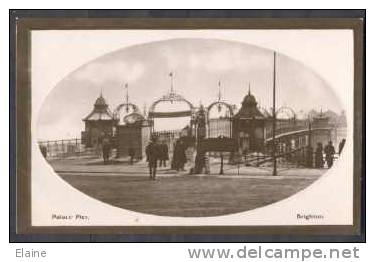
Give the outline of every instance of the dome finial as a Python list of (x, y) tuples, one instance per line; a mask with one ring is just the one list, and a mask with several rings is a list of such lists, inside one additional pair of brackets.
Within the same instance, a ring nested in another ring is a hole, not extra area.
[(174, 74), (172, 70), (169, 74), (169, 76), (171, 79), (171, 85), (170, 92), (173, 93), (174, 93), (173, 78)]
[(128, 84), (126, 81), (125, 85), (126, 95), (126, 111), (128, 114), (129, 110), (129, 97), (128, 88)]
[(100, 95), (96, 100), (94, 106), (107, 106), (106, 102), (103, 96), (103, 92), (102, 87), (100, 91)]
[(221, 82), (219, 79), (218, 86), (218, 90), (219, 88), (218, 93), (218, 101), (221, 101), (222, 97), (221, 88)]
[(248, 88), (248, 94), (250, 97), (251, 93), (250, 88), (250, 83), (249, 81)]

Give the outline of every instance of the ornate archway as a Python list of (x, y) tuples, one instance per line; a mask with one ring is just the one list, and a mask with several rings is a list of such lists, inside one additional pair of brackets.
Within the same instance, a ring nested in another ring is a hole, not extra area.
[(276, 113), (276, 129), (284, 129), (289, 127), (290, 125), (295, 123), (296, 121), (296, 115), (293, 109), (289, 107), (285, 106), (281, 106), (275, 113)]
[(141, 112), (138, 106), (132, 103), (128, 102), (120, 104), (119, 104), (114, 111), (113, 116), (118, 122), (120, 124), (126, 124), (131, 119), (145, 120), (144, 119), (144, 117)]
[[(219, 121), (220, 121), (224, 123), (224, 121), (228, 122), (229, 124), (228, 128), (227, 126), (229, 138), (232, 138), (232, 121), (234, 114), (233, 106), (228, 103), (227, 103), (223, 101), (219, 100), (217, 101), (212, 103), (208, 106), (206, 114), (207, 124), (208, 134), (208, 138), (212, 137), (211, 136), (211, 121), (210, 114), (211, 110), (216, 106), (219, 112), (223, 109), (221, 108), (224, 107), (229, 111), (229, 116), (227, 116), (220, 118), (216, 119), (218, 125)], [(220, 128), (224, 128), (226, 127), (222, 127)], [(217, 129), (219, 128), (218, 126)]]
[[(188, 117), (193, 117), (194, 112), (194, 108), (193, 104), (180, 95), (171, 90), (168, 94), (163, 96), (152, 104), (149, 109), (148, 118), (152, 126), (152, 131), (154, 131), (154, 119), (157, 118), (167, 118)], [(169, 102), (172, 104), (175, 102), (181, 102), (187, 104), (189, 108), (189, 110), (177, 111), (169, 112), (157, 111), (155, 110), (157, 105), (165, 102)]]
[(281, 114), (283, 114), (287, 117), (285, 118), (281, 118), (284, 119), (296, 119), (296, 114), (293, 109), (287, 106), (283, 106), (278, 109), (277, 109), (276, 113), (276, 117), (280, 117)]

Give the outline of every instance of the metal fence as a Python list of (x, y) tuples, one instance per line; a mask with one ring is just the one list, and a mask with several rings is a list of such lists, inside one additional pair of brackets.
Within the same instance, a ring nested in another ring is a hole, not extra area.
[[(317, 153), (312, 151), (306, 146), (285, 152), (278, 152), (275, 157), (276, 157), (277, 164), (282, 166), (285, 165), (293, 165), (296, 167), (321, 168), (328, 167), (327, 159), (325, 154), (322, 155), (322, 166), (318, 166), (316, 161), (317, 157)], [(240, 163), (249, 166), (257, 166), (257, 167), (265, 165), (266, 166), (272, 163), (274, 158), (270, 152), (264, 153), (257, 152), (255, 153), (245, 154), (241, 155)], [(333, 163), (338, 159), (339, 155), (338, 153), (333, 155)]]
[(86, 148), (82, 143), (81, 139), (64, 139), (60, 140), (38, 141), (39, 147), (44, 157), (48, 159), (54, 159), (74, 157), (96, 156), (100, 155), (100, 149), (90, 148)]
[[(64, 139), (60, 140), (39, 141), (38, 144), (41, 151), (45, 158), (50, 159), (58, 159), (84, 157), (101, 157), (102, 151), (100, 147), (98, 146), (92, 148), (88, 148), (82, 143), (81, 139)], [(208, 157), (218, 158), (222, 156), (227, 160), (229, 164), (238, 164), (248, 166), (266, 166), (274, 160), (270, 152), (259, 153), (261, 152), (239, 154), (237, 153), (233, 154), (216, 152), (209, 152)], [(279, 165), (292, 164), (303, 167), (317, 168), (316, 163), (316, 157), (315, 152), (308, 152), (308, 147), (307, 146), (285, 152), (277, 152), (276, 158)], [(335, 162), (340, 154), (335, 154), (333, 159)], [(163, 134), (166, 136), (172, 136), (172, 134)], [(326, 166), (326, 161), (323, 165)], [(325, 161), (325, 155), (323, 157)], [(172, 146), (171, 150), (173, 150)]]

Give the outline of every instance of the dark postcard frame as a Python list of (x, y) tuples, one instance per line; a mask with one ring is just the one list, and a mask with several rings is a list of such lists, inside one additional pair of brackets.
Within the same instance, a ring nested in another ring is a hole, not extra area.
[[(9, 236), (10, 242), (185, 242), (337, 242), (365, 242), (365, 131), (364, 127), (365, 123), (365, 10), (104, 10), (10, 10), (10, 151), (10, 223)], [(48, 29), (65, 30), (94, 29), (349, 29), (353, 30), (355, 63), (354, 64), (354, 163), (354, 207), (353, 212), (354, 226), (329, 225), (325, 226), (195, 226), (191, 227), (175, 226), (170, 227), (156, 226), (139, 226), (135, 227), (117, 226), (95, 226), (81, 227), (77, 226), (57, 227), (52, 226), (44, 227), (31, 226), (31, 127), (31, 106), (30, 37), (31, 30), (46, 30)]]

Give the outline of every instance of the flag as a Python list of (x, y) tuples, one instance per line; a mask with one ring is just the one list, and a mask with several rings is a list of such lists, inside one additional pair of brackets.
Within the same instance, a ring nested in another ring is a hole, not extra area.
[(173, 76), (173, 72), (171, 71), (169, 74), (170, 78), (171, 77)]

